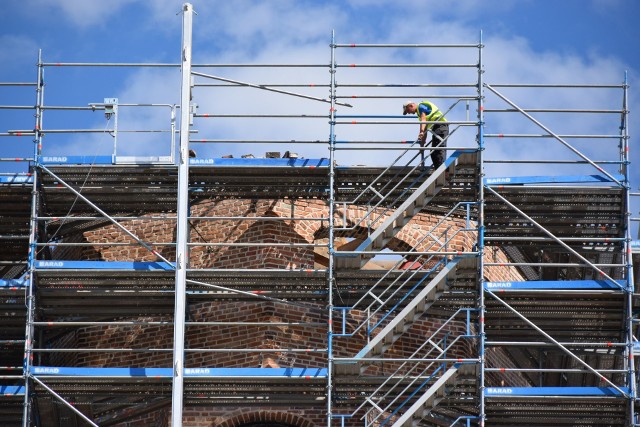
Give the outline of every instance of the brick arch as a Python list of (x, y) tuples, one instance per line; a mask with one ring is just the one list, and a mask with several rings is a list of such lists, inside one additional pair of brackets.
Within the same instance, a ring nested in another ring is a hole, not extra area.
[(275, 411), (254, 411), (236, 415), (220, 423), (214, 424), (218, 427), (256, 427), (262, 424), (272, 425), (275, 427), (318, 427), (314, 423), (300, 416), (291, 413)]

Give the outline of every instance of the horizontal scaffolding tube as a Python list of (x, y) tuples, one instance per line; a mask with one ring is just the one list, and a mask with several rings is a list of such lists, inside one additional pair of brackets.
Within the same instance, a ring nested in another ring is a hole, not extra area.
[(582, 263), (524, 263), (508, 262), (504, 263), (492, 262), (485, 262), (484, 265), (487, 266), (527, 266), (550, 267), (594, 267), (592, 266), (601, 267), (623, 267), (627, 264), (616, 264), (594, 263), (590, 264)]
[(201, 243), (188, 243), (187, 245), (192, 247), (195, 246), (228, 247), (228, 246), (245, 247), (261, 247), (265, 246), (274, 247), (327, 247), (329, 243), (325, 244), (303, 243), (236, 243), (205, 243), (199, 242)]
[[(279, 348), (264, 348), (216, 349), (197, 349), (185, 348), (184, 352), (199, 353), (241, 353), (245, 352), (258, 353), (281, 352), (298, 353), (317, 353), (326, 352), (327, 348), (305, 348), (301, 349)], [(80, 352), (84, 353), (101, 352), (173, 352), (173, 348), (96, 348), (92, 349), (88, 348), (66, 348), (55, 349), (35, 348), (31, 351), (39, 353), (59, 353)]]
[(0, 109), (19, 110), (31, 110), (36, 108), (37, 107), (33, 106), (13, 105), (0, 105)]
[[(138, 242), (50, 242), (48, 243), (36, 243), (36, 246), (41, 247), (75, 247), (98, 246), (102, 247), (107, 246), (138, 246), (141, 244)], [(150, 247), (157, 246), (173, 246), (177, 243), (173, 242), (166, 242), (162, 243), (154, 242), (146, 242)]]
[[(497, 236), (493, 237), (489, 235), (485, 236), (485, 240), (498, 241), (533, 241), (556, 241), (549, 237), (507, 237)], [(565, 241), (569, 241), (584, 242), (588, 243), (593, 242), (603, 242), (607, 243), (620, 241), (621, 242), (626, 241), (626, 238), (622, 237), (618, 238), (596, 238), (588, 237), (590, 238), (578, 237), (563, 237), (562, 240)]]
[[(293, 87), (298, 88), (302, 87), (311, 88), (326, 88), (331, 86), (327, 84), (282, 84), (264, 83), (263, 86), (274, 87)], [(193, 85), (196, 87), (221, 87), (238, 88), (238, 85), (234, 84), (222, 83), (197, 83)]]
[[(46, 322), (32, 322), (29, 324), (36, 326), (60, 327), (71, 326), (133, 326), (154, 326), (173, 325), (174, 321), (118, 321), (108, 322), (110, 321), (94, 322), (89, 321), (79, 322), (70, 321), (50, 322)], [(205, 321), (199, 322), (193, 322), (185, 321), (185, 325), (190, 326), (202, 325), (211, 326), (304, 326), (325, 327), (327, 323), (319, 322), (225, 322), (221, 321), (215, 322), (209, 322)], [(24, 343), (24, 339), (20, 342)]]
[(386, 84), (364, 83), (358, 84), (336, 84), (336, 87), (347, 88), (385, 87), (401, 87), (408, 88), (427, 87), (450, 88), (461, 88), (465, 87), (472, 88), (470, 87), (476, 88), (478, 83), (443, 84), (421, 84), (417, 83), (409, 84), (402, 84), (398, 83)]
[(323, 115), (309, 115), (301, 114), (297, 115), (289, 114), (264, 114), (260, 115), (252, 114), (215, 114), (204, 113), (200, 114), (194, 114), (194, 117), (201, 118), (306, 118), (318, 118), (327, 119), (331, 116), (329, 114)]
[(427, 125), (432, 124), (440, 124), (444, 123), (452, 125), (467, 126), (477, 126), (477, 122), (463, 121), (449, 121), (445, 122), (439, 121), (423, 121), (419, 122), (411, 121), (412, 122), (406, 121), (335, 121), (334, 124), (356, 124), (360, 125), (373, 124), (382, 124), (405, 125), (414, 125), (418, 123)]
[[(486, 134), (483, 136), (490, 138), (552, 138), (556, 138), (552, 135), (546, 134)], [(588, 135), (572, 134), (568, 135), (558, 134), (556, 136), (561, 138), (572, 139), (574, 138), (579, 139), (607, 139), (609, 138), (619, 140), (621, 135)]]
[[(58, 217), (40, 216), (35, 218), (40, 221), (44, 220), (49, 221), (58, 221), (63, 220), (66, 222), (78, 221), (93, 220), (105, 220), (105, 216), (74, 216)], [(174, 216), (169, 217), (163, 216), (112, 216), (111, 218), (115, 220), (174, 220), (177, 218)]]
[[(477, 97), (466, 95), (451, 95), (421, 94), (407, 94), (403, 95), (356, 95), (336, 96), (336, 99), (395, 99), (418, 98), (441, 99), (453, 99), (473, 101), (478, 99)], [(415, 118), (413, 115), (409, 118)]]
[(452, 146), (444, 147), (434, 147), (430, 146), (426, 147), (422, 147), (418, 146), (414, 147), (374, 147), (376, 148), (368, 147), (346, 147), (343, 146), (334, 148), (337, 151), (344, 151), (367, 150), (392, 150), (415, 151), (442, 151), (465, 150), (469, 147), (450, 147)]
[[(217, 220), (268, 221), (328, 221), (327, 217), (314, 218), (302, 217), (263, 217), (227, 216), (214, 217), (190, 216), (188, 220), (200, 221)], [(37, 220), (58, 221), (63, 220), (67, 222), (78, 221), (100, 220), (105, 218), (101, 216), (87, 216), (77, 217), (73, 216), (67, 217), (46, 217), (36, 217)], [(111, 218), (115, 220), (120, 220), (124, 221), (129, 220), (160, 220), (164, 221), (169, 220), (175, 220), (176, 216), (112, 216)]]
[[(533, 112), (538, 113), (544, 112), (561, 113), (589, 113), (604, 114), (611, 113), (620, 114), (626, 112), (623, 110), (598, 110), (576, 109), (524, 109), (522, 110), (529, 113)], [(516, 109), (485, 109), (484, 112), (486, 113), (509, 112), (507, 113), (515, 112), (521, 112)]]
[(244, 144), (242, 143), (251, 144), (316, 144), (326, 144), (329, 142), (326, 140), (242, 140), (220, 139), (196, 139), (188, 141), (191, 143), (215, 143)]
[(0, 86), (37, 86), (37, 82), (0, 82)]
[(245, 217), (231, 216), (209, 217), (192, 216), (187, 218), (190, 220), (241, 220), (243, 221), (245, 220), (252, 221), (250, 220), (267, 221), (326, 221), (330, 218), (326, 217), (313, 218), (303, 217)]
[[(116, 131), (112, 129), (43, 129), (39, 132), (42, 134), (55, 134), (78, 133), (111, 133)], [(124, 130), (118, 129), (117, 133), (169, 133), (173, 130)], [(32, 131), (28, 130), (9, 130), (8, 133), (11, 134), (21, 134), (25, 135), (29, 133), (32, 135), (36, 134)], [(190, 133), (197, 133), (197, 130), (190, 130)], [(178, 133), (177, 129), (175, 132)]]
[(335, 67), (338, 68), (477, 68), (479, 64), (393, 64), (336, 64)]
[(508, 88), (506, 87), (517, 88), (612, 88), (621, 89), (627, 87), (624, 85), (598, 85), (576, 84), (491, 84), (492, 87), (501, 87)]
[[(590, 164), (589, 162), (583, 161), (557, 160), (485, 160), (484, 163), (507, 163), (540, 164)], [(600, 164), (621, 164), (625, 162), (621, 161), (602, 161), (594, 160), (593, 163)]]
[[(550, 342), (532, 341), (486, 341), (484, 345), (493, 346), (556, 346), (556, 344)], [(628, 345), (625, 343), (599, 342), (558, 342), (564, 346), (573, 347), (602, 347), (606, 348), (613, 347), (625, 347)]]
[(414, 251), (397, 251), (391, 252), (369, 251), (338, 251), (340, 250), (334, 252), (337, 256), (342, 255), (355, 255), (359, 254), (368, 255), (456, 255), (475, 256), (479, 254), (479, 252), (472, 252), (450, 251), (430, 251), (426, 252)]
[(482, 45), (474, 44), (357, 44), (351, 43), (353, 44), (334, 44), (333, 46), (337, 48), (480, 48)]
[(180, 67), (180, 64), (162, 63), (101, 63), (62, 62), (58, 63), (43, 63), (39, 65), (46, 67), (149, 67), (172, 68), (176, 68)]
[(476, 358), (476, 359), (469, 358), (465, 359), (457, 358), (402, 358), (383, 357), (379, 358), (333, 358), (334, 362), (371, 362), (432, 362), (461, 363), (465, 363), (474, 364), (480, 362), (480, 360)]
[[(490, 372), (558, 372), (562, 373), (566, 372), (571, 373), (589, 373), (591, 372), (585, 369), (570, 368), (562, 369), (546, 369), (542, 368), (538, 369), (534, 368), (485, 368), (485, 371)], [(629, 372), (625, 369), (598, 369), (597, 371), (601, 373), (624, 373)]]

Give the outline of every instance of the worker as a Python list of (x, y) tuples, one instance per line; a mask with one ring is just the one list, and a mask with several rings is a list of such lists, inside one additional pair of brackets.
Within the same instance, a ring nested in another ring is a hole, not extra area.
[[(427, 135), (429, 130), (433, 135), (430, 142), (432, 147), (446, 147), (446, 140), (449, 135), (449, 127), (444, 116), (434, 103), (427, 101), (423, 101), (419, 103), (411, 101), (406, 101), (403, 105), (403, 115), (411, 114), (415, 113), (418, 117), (420, 122), (443, 122), (434, 124), (420, 123), (420, 131), (418, 138), (421, 147), (425, 147)], [(444, 162), (445, 154), (445, 150), (431, 150), (431, 157), (433, 164), (435, 170)], [(424, 165), (424, 152), (421, 150), (422, 165)]]

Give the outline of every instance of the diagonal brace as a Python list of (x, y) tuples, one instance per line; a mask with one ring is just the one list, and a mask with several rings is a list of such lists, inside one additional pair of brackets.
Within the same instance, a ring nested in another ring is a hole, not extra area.
[(74, 412), (92, 426), (99, 427), (98, 424), (94, 423), (93, 421), (80, 411), (49, 387), (36, 377), (32, 375), (28, 376), (35, 381), (44, 388), (63, 404)]
[(521, 113), (530, 120), (541, 128), (584, 160), (618, 185), (623, 186), (623, 184), (590, 159), (559, 136), (541, 123), (511, 101), (488, 84), (484, 84), (484, 86)]
[[(192, 71), (191, 74), (216, 80), (232, 83), (237, 85), (250, 87), (265, 90), (294, 96), (318, 101), (323, 102), (329, 103), (332, 101), (326, 99), (315, 97), (287, 91), (272, 88), (267, 86), (254, 84), (230, 79), (203, 73)], [(353, 106), (347, 103), (334, 102), (334, 104), (349, 107)]]
[(553, 338), (548, 334), (507, 303), (501, 299), (494, 293), (491, 291), (485, 290), (490, 295), (497, 301), (542, 335), (551, 342), (560, 348), (565, 353), (578, 362), (603, 381), (609, 384), (618, 391), (626, 398), (630, 397), (628, 393), (624, 391), (607, 378), (601, 374), (559, 342)]
[(615, 280), (608, 275), (565, 243), (560, 239), (546, 229), (521, 210), (511, 203), (505, 198), (488, 185), (484, 187), (513, 209), (523, 217), (532, 223), (543, 232), (570, 252), (595, 270), (602, 276), (617, 286), (622, 290), (627, 290)]

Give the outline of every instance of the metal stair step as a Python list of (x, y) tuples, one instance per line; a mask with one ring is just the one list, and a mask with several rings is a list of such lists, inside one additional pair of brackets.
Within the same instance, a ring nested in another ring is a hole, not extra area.
[(422, 419), (428, 415), (435, 407), (455, 389), (456, 384), (465, 379), (476, 371), (476, 366), (469, 364), (457, 364), (450, 368), (430, 387), (421, 396), (391, 427), (401, 427), (416, 426), (420, 425)]

